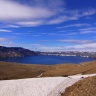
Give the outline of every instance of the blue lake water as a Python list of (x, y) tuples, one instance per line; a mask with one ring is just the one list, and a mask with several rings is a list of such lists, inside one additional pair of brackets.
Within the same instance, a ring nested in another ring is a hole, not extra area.
[(51, 65), (56, 64), (69, 63), (73, 63), (77, 64), (82, 62), (93, 61), (91, 60), (96, 60), (96, 59), (89, 58), (76, 56), (31, 56), (27, 57), (23, 57), (9, 58), (0, 58), (0, 61), (14, 62), (26, 64), (38, 64)]

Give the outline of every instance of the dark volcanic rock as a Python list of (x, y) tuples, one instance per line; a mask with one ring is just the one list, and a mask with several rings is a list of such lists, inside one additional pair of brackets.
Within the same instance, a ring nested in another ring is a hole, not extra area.
[(33, 51), (30, 51), (30, 50), (19, 47), (6, 47), (0, 46), (0, 58), (9, 57), (19, 57), (30, 56), (37, 55), (37, 53)]

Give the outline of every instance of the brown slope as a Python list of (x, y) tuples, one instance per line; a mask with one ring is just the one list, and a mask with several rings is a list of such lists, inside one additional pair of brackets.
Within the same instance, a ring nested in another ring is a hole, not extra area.
[(82, 74), (89, 74), (96, 73), (96, 61), (93, 61), (89, 62), (84, 62), (80, 64), (59, 64), (54, 66), (54, 69), (50, 70), (44, 72), (42, 76), (46, 76), (44, 77), (49, 76), (64, 76), (69, 75)]
[(52, 70), (45, 71), (42, 76), (46, 77), (47, 76), (53, 76), (51, 77), (56, 76), (61, 76), (72, 75), (72, 72), (76, 70), (78, 67), (78, 65), (74, 64), (57, 64), (59, 65), (54, 65)]
[(0, 79), (16, 79), (20, 78), (18, 79), (23, 78), (30, 78), (35, 77), (41, 74), (41, 73), (46, 71), (50, 69), (50, 66), (36, 65), (38, 64), (34, 65), (36, 64), (27, 64), (29, 65), (25, 64), (27, 65), (23, 64), (13, 63), (4, 62), (0, 62)]
[(61, 96), (96, 96), (96, 76), (92, 77), (89, 77), (79, 81), (70, 87), (66, 89), (63, 95)]
[(41, 78), (42, 77), (58, 76), (62, 76), (73, 75), (82, 73), (83, 74), (87, 74), (96, 73), (96, 61), (91, 61), (93, 62), (86, 62), (79, 64), (59, 64), (50, 66), (46, 65), (30, 64), (24, 64), (12, 63), (4, 62), (0, 62), (0, 79), (12, 79), (29, 78), (36, 77), (42, 73), (42, 74)]

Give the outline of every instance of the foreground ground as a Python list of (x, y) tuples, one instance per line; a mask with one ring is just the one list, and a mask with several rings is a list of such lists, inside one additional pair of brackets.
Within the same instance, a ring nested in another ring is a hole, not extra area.
[[(26, 79), (10, 80), (1, 80), (0, 83), (0, 96), (61, 96), (63, 92), (64, 92), (66, 88), (72, 85), (76, 82), (82, 79), (82, 77), (85, 78), (91, 76), (96, 76), (96, 74), (90, 74), (88, 75), (77, 75), (65, 77), (55, 77), (39, 78), (32, 78)], [(84, 94), (86, 95), (63, 95), (66, 96), (90, 96), (92, 95), (88, 95)], [(96, 83), (95, 81), (94, 85)], [(88, 87), (90, 87), (89, 85)]]
[(66, 89), (66, 90), (62, 96), (96, 96), (96, 76), (92, 77), (89, 77), (79, 81), (73, 85)]
[[(9, 62), (0, 62), (0, 96), (62, 96), (96, 96), (93, 94), (96, 94), (95, 90), (96, 88), (96, 76), (94, 77), (89, 77), (88, 76), (90, 75), (87, 74), (91, 74), (90, 76), (92, 76), (96, 74), (96, 61), (91, 61), (93, 62), (86, 62), (79, 64), (64, 64), (50, 65), (52, 66), (47, 65), (29, 64), (7, 63)], [(18, 79), (16, 80), (8, 80), (10, 79)], [(24, 78), (31, 78), (29, 79), (22, 79)], [(42, 77), (48, 77), (46, 78), (40, 78)], [(82, 77), (86, 78), (87, 76), (88, 78), (84, 79)], [(74, 86), (70, 87), (68, 87), (72, 85)], [(74, 84), (76, 82), (78, 83)], [(78, 82), (76, 81), (80, 81)], [(79, 75), (76, 75), (77, 74)]]
[(64, 76), (64, 77), (69, 75), (82, 74), (91, 74), (96, 73), (96, 61), (91, 61), (93, 62), (86, 62), (79, 64), (60, 64), (48, 66), (48, 65), (31, 64), (24, 64), (12, 63), (4, 62), (0, 62), (0, 80), (16, 79), (28, 78), (39, 77), (51, 77), (60, 76)]

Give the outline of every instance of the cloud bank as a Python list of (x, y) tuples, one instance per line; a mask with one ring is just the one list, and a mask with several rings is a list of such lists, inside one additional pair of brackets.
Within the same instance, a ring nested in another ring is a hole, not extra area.
[(47, 0), (28, 0), (28, 1), (24, 3), (24, 1), (20, 0), (0, 0), (0, 21), (9, 25), (13, 25), (8, 27), (11, 27), (18, 28), (18, 26), (25, 27), (32, 27), (36, 26), (53, 24), (57, 24), (72, 20), (77, 20), (82, 17), (87, 16), (93, 15), (96, 14), (96, 10), (95, 9), (79, 10), (68, 10), (65, 5), (66, 5), (64, 1), (65, 0), (49, 0), (51, 1)]

